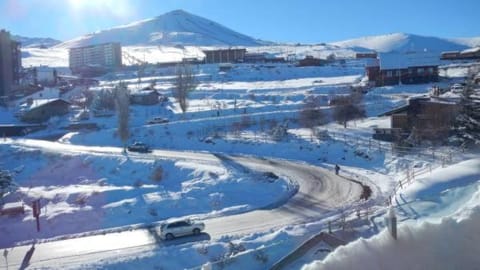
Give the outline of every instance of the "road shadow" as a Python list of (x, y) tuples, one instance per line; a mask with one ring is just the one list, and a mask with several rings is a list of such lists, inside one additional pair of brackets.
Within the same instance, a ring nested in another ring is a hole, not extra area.
[(32, 257), (35, 250), (35, 244), (32, 244), (32, 246), (26, 253), (22, 261), (22, 263), (19, 268), (19, 270), (21, 270), (25, 269), (30, 265), (30, 261)]
[(211, 240), (211, 236), (207, 233), (204, 232), (197, 235), (192, 235), (180, 237), (175, 238), (171, 240), (166, 240), (162, 241), (162, 245), (165, 246), (172, 246), (184, 244), (189, 243), (204, 241), (208, 241)]

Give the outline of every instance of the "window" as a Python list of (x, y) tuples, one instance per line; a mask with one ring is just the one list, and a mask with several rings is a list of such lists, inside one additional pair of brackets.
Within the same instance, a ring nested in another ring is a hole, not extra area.
[(390, 70), (386, 72), (386, 77), (392, 77), (392, 71)]
[(418, 74), (423, 74), (424, 72), (424, 68), (418, 68), (417, 71)]
[(396, 70), (395, 74), (396, 72), (396, 76), (401, 76), (401, 70)]
[(188, 223), (184, 221), (180, 221), (182, 222), (178, 222), (178, 227), (187, 226), (188, 226)]

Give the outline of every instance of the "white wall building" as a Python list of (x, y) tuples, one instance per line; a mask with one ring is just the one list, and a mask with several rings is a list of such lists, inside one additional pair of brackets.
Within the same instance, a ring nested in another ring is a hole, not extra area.
[(93, 69), (98, 69), (111, 70), (120, 67), (122, 64), (122, 56), (120, 43), (103, 43), (105, 44), (92, 45), (84, 47), (71, 48), (69, 51), (69, 66), (73, 74), (77, 74)]

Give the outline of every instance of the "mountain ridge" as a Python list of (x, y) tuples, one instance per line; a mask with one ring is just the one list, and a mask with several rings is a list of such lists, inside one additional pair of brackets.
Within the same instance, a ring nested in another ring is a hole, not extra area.
[(26, 37), (18, 35), (12, 35), (12, 39), (17, 41), (21, 43), (21, 47), (30, 48), (48, 48), (56, 45), (61, 43), (61, 41), (52, 38), (34, 37)]
[(383, 53), (390, 52), (395, 52), (428, 51), (432, 52), (453, 51), (459, 51), (473, 47), (480, 46), (480, 37), (466, 38), (442, 38), (430, 36), (425, 36), (407, 33), (398, 32), (384, 35), (367, 36), (330, 43), (330, 44), (345, 48), (351, 48), (371, 50)]
[(230, 29), (213, 21), (187, 12), (182, 10), (174, 10), (153, 18), (138, 21), (89, 34), (64, 42), (56, 46), (66, 48), (89, 45), (108, 42), (120, 42), (123, 46), (140, 45), (182, 45), (205, 46), (256, 46), (268, 44), (268, 42), (258, 40)]

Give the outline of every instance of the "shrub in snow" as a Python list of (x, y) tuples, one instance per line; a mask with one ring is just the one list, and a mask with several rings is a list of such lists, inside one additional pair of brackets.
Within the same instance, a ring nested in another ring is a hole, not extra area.
[(209, 177), (213, 179), (218, 179), (219, 177), (217, 173), (212, 172), (208, 172)]
[(156, 209), (152, 207), (151, 206), (148, 210), (148, 213), (152, 216), (158, 216), (158, 213)]
[(208, 254), (208, 246), (206, 245), (202, 245), (198, 247), (196, 248), (198, 249), (196, 249), (199, 254), (204, 255)]
[(267, 254), (262, 250), (258, 250), (254, 252), (253, 255), (256, 261), (257, 261), (263, 264), (267, 263), (269, 259)]
[(213, 193), (209, 195), (210, 204), (212, 208), (212, 209), (217, 210), (221, 208), (222, 202), (224, 195), (223, 193)]
[(84, 206), (86, 203), (87, 199), (87, 195), (85, 194), (78, 194), (76, 198), (75, 197), (75, 202), (77, 205)]
[(288, 127), (288, 126), (285, 122), (284, 124), (280, 124), (271, 129), (270, 134), (273, 140), (278, 141), (285, 140), (283, 139), (287, 138), (288, 132), (287, 133)]
[(249, 115), (242, 115), (240, 124), (240, 128), (243, 129), (249, 128), (252, 124), (254, 124), (251, 119)]
[(153, 171), (150, 177), (150, 179), (156, 182), (158, 182), (162, 180), (163, 178), (164, 170), (162, 166), (157, 164)]
[(143, 182), (139, 179), (138, 179), (134, 182), (133, 186), (138, 188), (142, 186), (143, 186)]
[(242, 252), (246, 250), (244, 246), (240, 243), (236, 244), (230, 241), (228, 244), (229, 249), (229, 253), (227, 253), (231, 256), (233, 256), (240, 252)]
[(0, 171), (0, 198), (1, 198), (9, 192), (13, 191), (17, 186), (16, 185), (13, 181), (13, 177), (11, 173), (8, 171)]

